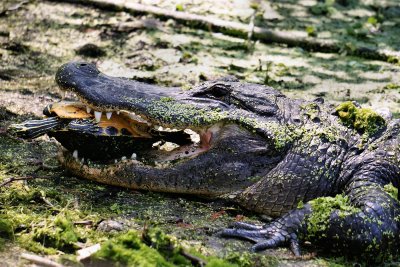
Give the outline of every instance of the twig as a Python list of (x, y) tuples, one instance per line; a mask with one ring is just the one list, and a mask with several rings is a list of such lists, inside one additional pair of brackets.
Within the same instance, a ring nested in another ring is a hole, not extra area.
[(50, 267), (64, 267), (64, 265), (62, 265), (49, 259), (32, 254), (25, 253), (21, 253), (21, 258), (32, 262), (41, 266)]
[(0, 188), (6, 185), (15, 181), (28, 180), (36, 179), (38, 177), (34, 176), (23, 176), (21, 177), (12, 177), (7, 179), (0, 184)]
[(47, 199), (43, 196), (41, 196), (41, 198), (45, 204), (46, 204), (52, 208), (54, 208), (54, 205)]
[(62, 169), (60, 166), (54, 166), (48, 165), (44, 163), (42, 163), (42, 165), (38, 167), (37, 171), (38, 170), (42, 170), (47, 171), (45, 170), (52, 171), (56, 171)]
[[(73, 3), (92, 6), (109, 11), (112, 10), (129, 12), (139, 14), (151, 14), (161, 19), (173, 19), (185, 25), (195, 28), (202, 28), (206, 30), (210, 30), (245, 39), (247, 39), (250, 30), (248, 25), (243, 23), (223, 20), (214, 17), (210, 17), (184, 12), (169, 10), (152, 6), (134, 3), (134, 1), (118, 0), (48, 0), (54, 2), (60, 2)], [(267, 43), (281, 43), (293, 47), (300, 47), (309, 51), (315, 51), (329, 53), (341, 53), (347, 47), (344, 43), (333, 40), (323, 40), (309, 37), (306, 32), (300, 31), (280, 31), (270, 30), (265, 28), (254, 26), (253, 30), (252, 39)], [(374, 49), (362, 46), (348, 49), (347, 54), (364, 58), (395, 62), (400, 62), (400, 53), (398, 52), (380, 49)]]
[(78, 221), (74, 222), (74, 225), (93, 225), (93, 221), (89, 220), (84, 220), (86, 221)]
[(100, 250), (101, 247), (100, 244), (96, 244), (94, 245), (89, 247), (83, 248), (77, 251), (77, 261), (81, 261), (88, 258), (99, 250)]
[(6, 186), (6, 185), (15, 181), (29, 180), (40, 179), (51, 179), (55, 177), (56, 176), (50, 176), (46, 177), (40, 176), (40, 177), (36, 175), (29, 175), (29, 176), (11, 177), (5, 180), (1, 183), (0, 184), (0, 188)]

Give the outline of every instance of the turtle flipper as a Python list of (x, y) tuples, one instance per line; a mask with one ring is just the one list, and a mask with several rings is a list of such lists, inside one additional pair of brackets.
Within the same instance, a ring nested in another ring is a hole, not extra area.
[(10, 133), (18, 137), (25, 139), (33, 139), (45, 134), (52, 130), (57, 129), (64, 125), (64, 121), (56, 117), (51, 117), (40, 120), (29, 120), (19, 124), (14, 124), (10, 125), (8, 129)]

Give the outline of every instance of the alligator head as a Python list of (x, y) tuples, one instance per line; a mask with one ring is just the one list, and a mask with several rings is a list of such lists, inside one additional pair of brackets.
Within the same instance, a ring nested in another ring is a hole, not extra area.
[(80, 102), (61, 102), (52, 104), (45, 108), (44, 113), (48, 118), (43, 120), (31, 121), (12, 126), (14, 132), (21, 137), (32, 138), (46, 133), (60, 142), (65, 149), (60, 153), (59, 158), (63, 165), (78, 175), (105, 183), (133, 188), (206, 195), (217, 195), (242, 190), (255, 182), (279, 162), (290, 138), (286, 138), (287, 126), (281, 123), (284, 116), (280, 110), (280, 106), (286, 98), (276, 90), (260, 85), (240, 83), (231, 79), (209, 82), (188, 90), (180, 88), (166, 88), (121, 78), (110, 77), (100, 72), (95, 65), (84, 62), (71, 62), (61, 66), (56, 75), (56, 82), (62, 90), (75, 93)]

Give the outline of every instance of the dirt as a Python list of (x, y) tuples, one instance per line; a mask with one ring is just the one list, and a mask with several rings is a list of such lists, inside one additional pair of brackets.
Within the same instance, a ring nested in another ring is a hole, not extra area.
[[(21, 142), (6, 135), (7, 124), (25, 119), (41, 117), (44, 106), (63, 97), (53, 79), (58, 66), (71, 60), (83, 60), (95, 62), (102, 71), (111, 76), (120, 76), (161, 85), (190, 87), (202, 81), (233, 74), (243, 81), (266, 84), (275, 87), (291, 97), (310, 99), (321, 97), (334, 104), (349, 100), (356, 100), (365, 107), (389, 109), (395, 117), (400, 117), (400, 65), (346, 56), (346, 49), (340, 54), (330, 54), (307, 51), (275, 44), (254, 43), (216, 33), (184, 27), (171, 20), (162, 21), (146, 15), (134, 16), (124, 12), (111, 12), (83, 6), (39, 1), (24, 2), (7, 0), (0, 3), (0, 148), (0, 182), (12, 177), (36, 173), (38, 179), (12, 183), (0, 189), (1, 200), (0, 215), (14, 216), (19, 220), (38, 225), (51, 222), (56, 213), (67, 210), (78, 220), (92, 220), (94, 225), (87, 228), (86, 246), (108, 239), (107, 235), (96, 236), (95, 226), (103, 220), (112, 219), (125, 221), (129, 227), (139, 230), (148, 224), (154, 224), (180, 239), (185, 246), (198, 249), (201, 253), (220, 256), (248, 250), (250, 244), (242, 241), (220, 239), (214, 234), (233, 220), (244, 218), (262, 224), (265, 218), (250, 214), (239, 208), (220, 201), (207, 201), (190, 197), (140, 192), (100, 185), (74, 177), (62, 170), (39, 169), (42, 165), (57, 167), (56, 155), (59, 145), (45, 137), (31, 142)], [(361, 44), (395, 51), (400, 49), (398, 40), (400, 25), (396, 1), (351, 1), (351, 6), (334, 5), (325, 7), (329, 12), (321, 15), (310, 14), (310, 8), (316, 5), (316, 0), (262, 2), (257, 8), (256, 25), (276, 29), (303, 31), (308, 30), (319, 38), (336, 39), (350, 45)], [(144, 0), (143, 3), (231, 20), (248, 23), (254, 10), (248, 1), (172, 1)], [(306, 257), (297, 260), (287, 249), (269, 250), (261, 254), (270, 259), (271, 264), (282, 266), (325, 266), (335, 264), (354, 264), (315, 254), (315, 248), (305, 248)], [(22, 237), (29, 234), (27, 230), (22, 230), (0, 252), (1, 266), (25, 266), (26, 262), (19, 258), (20, 252), (31, 249), (21, 243)], [(41, 198), (28, 201), (12, 198), (18, 192), (28, 193), (33, 191), (41, 193), (51, 206)], [(56, 260), (64, 260), (64, 264), (75, 266), (73, 262), (65, 260), (65, 255), (59, 251), (50, 257)]]

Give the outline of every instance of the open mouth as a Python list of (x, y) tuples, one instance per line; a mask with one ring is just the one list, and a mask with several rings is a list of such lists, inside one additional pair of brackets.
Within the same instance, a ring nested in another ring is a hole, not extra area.
[(121, 161), (139, 161), (147, 165), (162, 166), (185, 159), (195, 157), (211, 148), (213, 139), (219, 130), (219, 123), (213, 126), (193, 129), (187, 128), (168, 128), (150, 121), (141, 115), (128, 110), (104, 111), (99, 107), (89, 106), (80, 102), (68, 102), (62, 101), (49, 105), (44, 109), (44, 113), (48, 118), (43, 120), (29, 121), (13, 126), (16, 135), (25, 138), (33, 138), (47, 133), (49, 137), (54, 137), (67, 150), (63, 152), (68, 154), (82, 164), (109, 164)]
[(193, 96), (180, 88), (168, 88), (146, 84), (131, 80), (108, 76), (100, 72), (94, 64), (82, 62), (71, 62), (61, 66), (56, 75), (56, 81), (62, 91), (74, 95), (78, 102), (67, 102), (63, 101), (52, 104), (45, 108), (44, 113), (48, 118), (36, 121), (29, 121), (13, 126), (15, 134), (23, 138), (33, 138), (45, 134), (55, 138), (63, 147), (67, 149), (76, 160), (83, 163), (93, 161), (102, 163), (106, 162), (124, 160), (137, 160), (147, 164), (155, 165), (176, 162), (180, 160), (195, 157), (211, 148), (215, 139), (224, 123), (226, 123), (230, 106), (219, 100)]
[[(211, 146), (213, 137), (218, 131), (220, 126), (216, 125), (208, 127), (194, 129), (186, 128), (169, 128), (150, 121), (145, 117), (140, 114), (125, 110), (111, 111), (101, 111), (99, 107), (86, 106), (86, 113), (90, 114), (93, 123), (103, 130), (104, 141), (102, 139), (102, 146), (108, 146), (107, 151), (108, 155), (102, 158), (109, 158), (112, 154), (114, 161), (123, 160), (138, 160), (150, 164), (160, 164), (177, 161), (186, 158), (194, 157), (208, 150)], [(78, 161), (80, 153), (77, 148), (73, 153)], [(107, 145), (107, 138), (111, 138), (114, 144)], [(84, 157), (87, 152), (82, 151), (81, 155)], [(87, 155), (90, 161), (90, 155)], [(116, 145), (119, 141), (120, 145)]]

